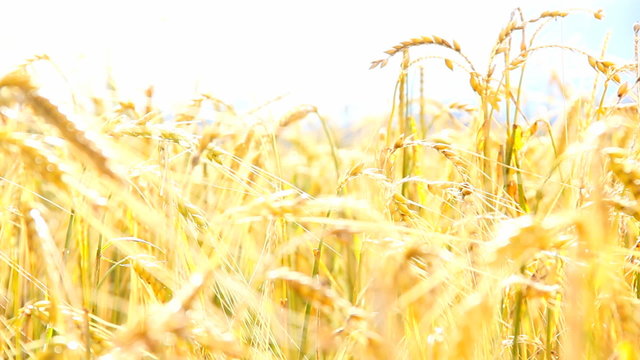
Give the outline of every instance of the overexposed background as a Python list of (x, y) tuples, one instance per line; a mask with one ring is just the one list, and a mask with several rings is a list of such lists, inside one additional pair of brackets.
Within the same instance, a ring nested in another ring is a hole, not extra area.
[[(290, 104), (308, 103), (317, 105), (321, 112), (343, 120), (388, 111), (398, 70), (398, 58), (383, 69), (367, 70), (371, 61), (384, 57), (383, 51), (399, 42), (417, 36), (435, 34), (450, 40), (455, 38), (475, 63), (483, 64), (501, 28), (505, 26), (513, 9), (519, 5), (530, 18), (545, 10), (562, 10), (580, 7), (593, 10), (604, 9), (605, 19), (597, 22), (590, 13), (583, 12), (554, 23), (543, 36), (543, 41), (571, 45), (599, 54), (606, 32), (611, 34), (607, 54), (614, 60), (629, 62), (633, 60), (633, 23), (640, 20), (640, 2), (636, 0), (447, 1), (409, 0), (381, 1), (305, 1), (297, 0), (251, 1), (242, 0), (226, 1), (133, 1), (129, 0), (93, 1), (3, 1), (0, 14), (0, 74), (34, 55), (47, 54), (59, 65), (70, 81), (71, 89), (82, 96), (104, 96), (108, 77), (114, 80), (124, 98), (140, 102), (148, 85), (155, 85), (157, 103), (169, 112), (205, 91), (232, 104), (241, 110), (250, 109), (276, 96), (287, 94)], [(585, 60), (569, 54), (549, 53), (536, 59), (541, 72), (531, 77), (530, 85), (542, 91), (552, 69), (557, 69), (563, 80), (580, 87), (585, 84), (579, 77), (586, 73), (592, 77)], [(442, 63), (432, 63), (434, 70), (427, 73), (427, 95), (443, 101), (471, 97), (462, 90), (468, 80), (467, 76), (448, 74)], [(70, 90), (55, 75), (44, 72), (42, 81), (61, 84), (56, 91), (61, 93)]]

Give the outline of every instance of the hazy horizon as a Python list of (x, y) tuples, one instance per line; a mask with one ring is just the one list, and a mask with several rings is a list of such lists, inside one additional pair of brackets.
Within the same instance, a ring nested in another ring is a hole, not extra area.
[[(62, 68), (76, 92), (86, 95), (105, 96), (107, 76), (111, 75), (124, 99), (140, 102), (148, 85), (155, 86), (157, 104), (171, 111), (203, 92), (210, 93), (245, 111), (276, 96), (289, 94), (282, 107), (303, 103), (317, 104), (321, 112), (340, 118), (378, 114), (389, 110), (398, 69), (397, 58), (384, 69), (368, 70), (369, 62), (384, 57), (383, 51), (397, 43), (416, 36), (436, 34), (447, 39), (456, 39), (475, 63), (483, 64), (501, 28), (505, 26), (514, 7), (521, 6), (526, 16), (534, 16), (545, 10), (581, 7), (590, 10), (604, 9), (605, 19), (598, 21), (585, 11), (555, 22), (542, 35), (540, 43), (561, 43), (599, 54), (605, 32), (611, 31), (607, 58), (629, 61), (633, 59), (632, 27), (634, 14), (640, 14), (640, 5), (631, 1), (541, 1), (534, 3), (518, 1), (444, 2), (435, 6), (423, 1), (370, 2), (366, 3), (330, 1), (319, 3), (291, 1), (260, 2), (256, 1), (208, 2), (190, 0), (183, 2), (98, 2), (64, 1), (53, 3), (30, 1), (9, 3), (1, 26), (5, 51), (0, 59), (0, 71), (6, 72), (33, 55), (47, 54)], [(426, 62), (427, 96), (436, 100), (473, 99), (471, 91), (464, 93), (468, 77), (461, 72), (448, 73), (440, 62)], [(565, 82), (576, 86), (584, 84), (579, 77), (588, 64), (573, 53), (534, 56), (532, 64), (546, 74), (555, 68)], [(536, 74), (525, 85), (542, 91), (547, 79)], [(64, 89), (64, 84), (56, 73), (44, 71), (40, 77), (49, 77)], [(29, 8), (41, 9), (27, 16), (12, 16), (26, 13)]]

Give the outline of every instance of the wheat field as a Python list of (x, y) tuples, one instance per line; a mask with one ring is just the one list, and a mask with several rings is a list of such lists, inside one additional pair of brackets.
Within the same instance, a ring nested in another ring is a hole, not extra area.
[[(370, 64), (373, 71), (398, 72), (391, 113), (344, 126), (333, 123), (314, 104), (302, 104), (276, 117), (262, 115), (267, 103), (245, 113), (213, 95), (200, 94), (171, 119), (156, 106), (152, 86), (141, 104), (117, 97), (117, 83), (111, 97), (89, 99), (93, 106), (63, 109), (43, 94), (34, 64), (56, 61), (43, 54), (30, 59), (0, 78), (0, 354), (6, 359), (635, 359), (640, 357), (640, 167), (638, 95), (640, 24), (635, 29), (636, 58), (620, 64), (607, 60), (605, 45), (599, 55), (571, 47), (538, 42), (537, 35), (548, 24), (574, 14), (551, 10), (529, 19), (516, 9), (495, 40), (486, 69), (477, 68), (458, 41), (432, 35), (403, 40)], [(558, 82), (565, 110), (555, 118), (527, 118), (523, 78), (542, 75), (527, 67), (529, 59), (553, 48), (589, 64), (594, 86), (574, 96)], [(476, 102), (439, 103), (424, 96), (426, 66), (463, 74)], [(425, 57), (415, 56), (417, 49), (440, 51)], [(215, 122), (204, 119), (205, 108), (216, 113)], [(602, 11), (590, 14), (599, 21)]]

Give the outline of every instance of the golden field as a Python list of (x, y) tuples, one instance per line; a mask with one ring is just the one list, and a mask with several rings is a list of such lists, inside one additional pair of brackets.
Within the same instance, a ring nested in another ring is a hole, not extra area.
[[(302, 104), (277, 117), (263, 115), (269, 103), (243, 113), (213, 95), (201, 94), (170, 120), (155, 104), (152, 86), (141, 104), (120, 98), (114, 83), (110, 97), (89, 99), (93, 106), (59, 107), (42, 92), (34, 64), (55, 61), (44, 55), (34, 57), (0, 78), (0, 350), (3, 358), (32, 359), (635, 359), (640, 357), (640, 185), (638, 96), (640, 24), (636, 29), (636, 58), (624, 63), (608, 62), (605, 49), (596, 55), (571, 47), (536, 42), (542, 27), (573, 14), (552, 10), (530, 19), (517, 11), (496, 37), (486, 69), (478, 69), (465, 54), (464, 45), (443, 36), (424, 36), (400, 42), (370, 65), (375, 72), (392, 60), (400, 65), (391, 113), (344, 126), (330, 122), (314, 104)], [(590, 64), (594, 86), (574, 96), (557, 80), (565, 110), (556, 118), (526, 118), (523, 80), (536, 71), (527, 67), (530, 57), (553, 48)], [(475, 95), (475, 103), (440, 103), (424, 97), (424, 66), (462, 73)], [(438, 49), (438, 55), (414, 56), (415, 49)], [(215, 121), (205, 120), (204, 111), (215, 112)]]

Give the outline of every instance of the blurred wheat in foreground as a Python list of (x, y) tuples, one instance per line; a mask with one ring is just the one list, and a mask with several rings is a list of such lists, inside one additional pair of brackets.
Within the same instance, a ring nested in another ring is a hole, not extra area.
[[(118, 98), (117, 87), (110, 98), (94, 98), (90, 111), (83, 105), (65, 113), (43, 94), (31, 67), (51, 60), (45, 55), (32, 59), (0, 79), (0, 344), (2, 358), (73, 359), (516, 359), (637, 359), (640, 355), (640, 188), (638, 82), (640, 63), (619, 64), (574, 48), (535, 42), (546, 23), (574, 15), (556, 10), (528, 20), (516, 9), (491, 50), (488, 69), (478, 69), (465, 54), (463, 44), (437, 36), (424, 36), (404, 41), (385, 52), (388, 57), (372, 62), (372, 68), (401, 63), (393, 107), (389, 118), (368, 119), (339, 133), (317, 107), (303, 104), (276, 119), (263, 116), (265, 106), (242, 114), (223, 101), (205, 93), (170, 120), (156, 108), (151, 87), (144, 104), (134, 104)], [(567, 110), (555, 119), (525, 118), (523, 86), (529, 58), (554, 49), (568, 52), (593, 69), (593, 92), (574, 96), (560, 84)], [(465, 73), (478, 102), (442, 104), (424, 98), (424, 83), (423, 68), (442, 64), (450, 70)], [(415, 57), (414, 49), (440, 51), (435, 55)], [(205, 121), (203, 108), (215, 110), (216, 121)], [(410, 85), (419, 83), (420, 91), (410, 91)]]

